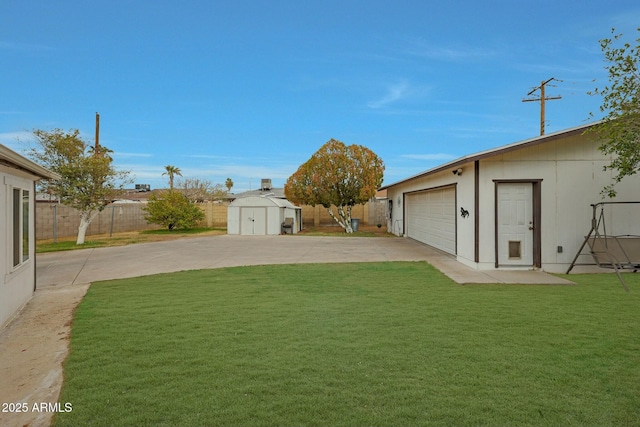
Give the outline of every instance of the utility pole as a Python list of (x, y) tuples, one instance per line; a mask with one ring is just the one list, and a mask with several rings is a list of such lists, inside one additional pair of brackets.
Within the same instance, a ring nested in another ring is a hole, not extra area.
[(563, 81), (553, 78), (553, 77), (545, 81), (542, 81), (540, 86), (534, 88), (526, 95), (530, 96), (539, 89), (540, 91), (540, 98), (535, 98), (523, 99), (522, 102), (535, 102), (539, 101), (541, 109), (540, 120), (540, 135), (544, 135), (545, 129), (545, 100), (554, 100), (561, 99), (561, 96), (549, 97), (545, 97), (545, 86), (552, 81), (557, 81), (561, 82)]
[(96, 157), (99, 156), (100, 148), (99, 141), (99, 137), (100, 117), (97, 111), (96, 113), (96, 120), (95, 141), (95, 149), (94, 154)]

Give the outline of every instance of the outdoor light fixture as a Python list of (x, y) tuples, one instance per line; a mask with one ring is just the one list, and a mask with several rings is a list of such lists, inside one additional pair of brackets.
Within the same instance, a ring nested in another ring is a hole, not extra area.
[(463, 170), (462, 168), (458, 168), (458, 169), (452, 171), (452, 172), (454, 175), (458, 175), (458, 176), (462, 175)]

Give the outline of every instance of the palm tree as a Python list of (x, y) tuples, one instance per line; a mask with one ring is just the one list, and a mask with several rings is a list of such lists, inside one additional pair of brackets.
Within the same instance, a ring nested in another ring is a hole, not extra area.
[(176, 167), (171, 165), (166, 165), (165, 168), (166, 172), (165, 172), (161, 175), (168, 175), (169, 179), (169, 181), (170, 189), (173, 190), (174, 184), (174, 177), (175, 175), (182, 176), (181, 171), (180, 169)]
[(230, 191), (234, 184), (231, 178), (227, 178), (225, 182), (225, 186), (226, 186), (228, 192), (230, 192)]

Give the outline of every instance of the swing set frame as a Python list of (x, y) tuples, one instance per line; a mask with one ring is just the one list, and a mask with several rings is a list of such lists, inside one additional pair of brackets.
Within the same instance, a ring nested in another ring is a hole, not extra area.
[[(585, 246), (588, 245), (592, 256), (598, 267), (614, 269), (617, 276), (626, 291), (629, 291), (624, 279), (620, 273), (625, 270), (632, 270), (634, 273), (640, 270), (640, 235), (607, 235), (606, 224), (604, 218), (604, 208), (606, 205), (625, 204), (640, 204), (640, 202), (600, 202), (590, 205), (593, 212), (590, 229), (566, 273), (568, 275), (575, 265)], [(600, 207), (600, 215), (596, 214)]]

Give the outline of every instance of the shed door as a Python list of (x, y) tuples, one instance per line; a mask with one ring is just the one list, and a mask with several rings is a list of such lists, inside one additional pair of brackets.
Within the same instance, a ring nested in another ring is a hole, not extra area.
[(534, 221), (533, 212), (533, 184), (529, 182), (522, 183), (499, 183), (497, 188), (498, 204), (497, 214), (498, 234), (498, 265), (504, 265), (533, 266), (533, 256)]
[(266, 208), (262, 207), (240, 207), (240, 235), (266, 235)]
[(421, 192), (408, 194), (406, 199), (407, 219), (407, 236), (451, 254), (456, 254), (456, 190), (454, 186)]

